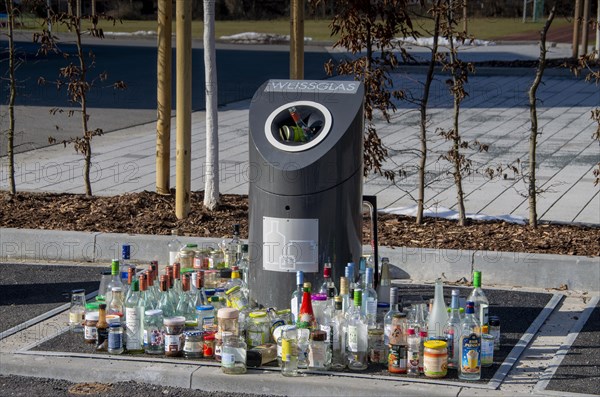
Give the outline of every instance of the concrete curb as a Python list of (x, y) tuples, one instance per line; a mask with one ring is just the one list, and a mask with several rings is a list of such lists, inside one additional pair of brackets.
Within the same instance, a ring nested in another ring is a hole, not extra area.
[[(600, 291), (600, 257), (592, 257), (506, 252), (395, 247), (380, 247), (380, 257), (388, 257), (393, 265), (392, 277), (396, 279), (411, 279), (417, 281), (430, 281), (440, 277), (447, 281), (471, 280), (472, 270), (479, 270), (483, 272), (485, 285), (514, 286), (534, 288), (557, 288), (580, 291), (585, 291), (596, 294)], [(141, 262), (157, 260), (161, 263), (168, 262), (167, 245), (172, 236), (140, 235), (0, 228), (0, 261), (6, 262), (31, 260), (49, 262), (61, 261), (78, 262), (109, 263), (113, 258), (120, 258), (120, 245), (126, 243), (131, 244), (133, 258)], [(200, 248), (216, 248), (221, 239), (180, 236), (179, 241), (198, 243)]]

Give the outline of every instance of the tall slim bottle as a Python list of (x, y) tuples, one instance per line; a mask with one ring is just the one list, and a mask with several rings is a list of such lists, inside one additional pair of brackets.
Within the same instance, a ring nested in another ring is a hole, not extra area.
[(159, 301), (156, 308), (161, 310), (164, 318), (169, 318), (174, 316), (176, 308), (174, 307), (173, 302), (169, 293), (169, 289), (168, 285), (169, 283), (168, 279), (168, 275), (160, 275), (160, 296)]
[(128, 283), (128, 270), (131, 265), (130, 263), (131, 257), (131, 246), (128, 244), (123, 244), (122, 246), (120, 267), (120, 271), (121, 281), (123, 285), (123, 293), (126, 297), (129, 290), (130, 283)]
[(348, 368), (351, 370), (359, 371), (367, 369), (368, 332), (366, 319), (362, 314), (361, 308), (362, 300), (362, 290), (359, 289), (355, 289), (354, 294), (354, 307), (350, 314), (347, 325), (346, 344), (346, 351), (348, 362)]
[(349, 290), (349, 281), (347, 277), (340, 277), (340, 296), (342, 300), (342, 312), (347, 315), (352, 307), (353, 303), (353, 296), (350, 295)]
[(384, 318), (384, 344), (388, 350), (389, 346), (390, 335), (392, 331), (392, 320), (395, 315), (401, 313), (398, 302), (398, 288), (393, 286), (390, 290), (390, 310), (386, 314)]
[(125, 303), (126, 333), (126, 349), (130, 352), (143, 352), (143, 335), (141, 331), (142, 328), (139, 303), (140, 298), (139, 285), (139, 280), (134, 280), (131, 285), (130, 293), (128, 298)]
[(152, 270), (146, 270), (146, 282), (148, 299), (152, 307), (146, 310), (150, 310), (155, 309), (158, 304), (160, 297), (160, 291), (158, 287), (158, 282), (155, 282), (157, 275), (157, 273)]
[(185, 317), (186, 323), (191, 322), (197, 321), (196, 307), (195, 302), (196, 297), (194, 293), (190, 291), (190, 273), (185, 273), (182, 282), (182, 292), (179, 299), (176, 310), (176, 315)]
[(455, 289), (452, 292), (452, 298), (449, 318), (444, 330), (444, 332), (447, 342), (448, 364), (448, 368), (455, 369), (458, 367), (459, 357), (459, 343), (461, 328), (460, 303), (459, 304), (460, 294), (459, 290)]
[(342, 309), (342, 298), (339, 296), (335, 296), (335, 312), (332, 321), (332, 369), (337, 371), (345, 369), (347, 362), (346, 355), (346, 345), (345, 338), (346, 328), (346, 317)]
[(434, 300), (432, 308), (428, 318), (428, 336), (432, 338), (444, 337), (443, 330), (448, 320), (448, 315), (446, 303), (445, 304), (443, 293), (443, 283), (441, 278), (437, 278), (435, 284), (435, 289)]
[(328, 295), (328, 298), (333, 299), (338, 293), (337, 289), (334, 282), (332, 278), (332, 266), (330, 262), (325, 262), (323, 272), (324, 277), (324, 281), (320, 288), (319, 293)]
[(460, 349), (459, 378), (465, 380), (479, 380), (481, 377), (481, 363), (480, 359), (481, 347), (481, 340), (480, 325), (476, 315), (474, 313), (474, 302), (468, 301), (466, 305), (466, 312), (465, 317), (461, 325), (461, 333), (459, 345)]
[(362, 296), (362, 304), (361, 308), (367, 322), (369, 328), (376, 328), (377, 306), (378, 298), (377, 293), (373, 287), (373, 268), (366, 268), (365, 272), (363, 289)]
[(467, 301), (472, 301), (474, 304), (474, 312), (478, 319), (481, 326), (489, 325), (488, 312), (489, 302), (484, 292), (481, 287), (482, 283), (481, 284), (482, 276), (481, 271), (474, 271), (473, 276), (473, 289), (471, 293), (467, 299)]
[(381, 276), (377, 290), (378, 301), (388, 303), (391, 305), (390, 296), (391, 280), (389, 272), (389, 260), (386, 256), (381, 259)]
[(303, 291), (304, 275), (302, 271), (296, 271), (296, 286), (297, 284), (296, 290), (292, 292), (291, 299), (291, 309), (294, 323), (298, 322), (299, 312), (302, 300)]

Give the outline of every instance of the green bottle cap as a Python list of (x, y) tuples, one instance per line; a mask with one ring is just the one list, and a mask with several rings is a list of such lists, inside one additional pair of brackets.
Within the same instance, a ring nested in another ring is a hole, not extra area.
[(111, 265), (111, 275), (113, 275), (114, 276), (119, 274), (119, 260), (113, 259)]
[(361, 306), (362, 302), (362, 290), (360, 289), (355, 289), (354, 292), (354, 305), (357, 306)]
[(473, 286), (477, 288), (480, 288), (481, 286), (481, 271), (474, 271), (473, 276)]

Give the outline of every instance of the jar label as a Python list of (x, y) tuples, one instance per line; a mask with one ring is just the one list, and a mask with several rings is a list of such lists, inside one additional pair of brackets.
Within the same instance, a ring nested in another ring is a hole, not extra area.
[(161, 346), (163, 343), (163, 336), (161, 331), (157, 329), (152, 329), (148, 330), (144, 330), (144, 346)]
[(297, 357), (296, 340), (294, 339), (286, 339), (282, 338), (281, 347), (281, 357), (283, 362), (290, 362), (296, 355)]
[(389, 367), (398, 370), (406, 370), (407, 366), (407, 351), (406, 346), (402, 345), (390, 345), (388, 360)]
[(85, 316), (84, 312), (70, 312), (69, 315), (69, 323), (72, 324), (81, 324), (84, 320)]
[(315, 368), (325, 368), (326, 355), (327, 349), (327, 345), (323, 344), (323, 342), (317, 342), (315, 343), (311, 343), (309, 350), (308, 358), (309, 362), (309, 366)]
[(176, 352), (180, 350), (181, 350), (181, 340), (182, 336), (183, 335), (180, 334), (176, 335), (165, 335), (164, 338), (164, 342), (165, 352)]
[(407, 368), (414, 369), (418, 371), (419, 367), (419, 352), (418, 348), (414, 349), (409, 349), (407, 353)]
[(84, 336), (85, 340), (95, 340), (97, 337), (97, 328), (94, 326), (87, 326), (87, 324), (84, 328)]
[(221, 346), (216, 346), (215, 348), (215, 344), (214, 341), (204, 341), (203, 346), (203, 353), (204, 357), (212, 357), (213, 355), (218, 356), (220, 356), (221, 352)]
[(358, 330), (356, 326), (352, 326), (350, 324), (347, 328), (348, 346), (349, 350), (352, 352), (358, 352)]
[(204, 350), (204, 343), (200, 341), (185, 341), (183, 349), (184, 352), (196, 353)]
[(481, 338), (477, 334), (473, 333), (470, 335), (461, 337), (461, 372), (468, 373), (479, 373), (481, 369), (480, 364)]
[(122, 348), (123, 346), (123, 342), (122, 333), (120, 332), (110, 332), (108, 336), (108, 348), (112, 350), (117, 350)]
[(448, 357), (446, 353), (431, 353), (425, 352), (424, 355), (423, 369), (426, 376), (439, 377), (445, 376), (447, 373), (447, 365)]
[(253, 331), (247, 330), (247, 337), (248, 343), (251, 347), (258, 346), (262, 344), (266, 343), (266, 336), (264, 332), (260, 331)]
[(222, 352), (221, 357), (221, 362), (223, 367), (229, 368), (234, 367), (235, 361), (235, 354), (231, 353)]

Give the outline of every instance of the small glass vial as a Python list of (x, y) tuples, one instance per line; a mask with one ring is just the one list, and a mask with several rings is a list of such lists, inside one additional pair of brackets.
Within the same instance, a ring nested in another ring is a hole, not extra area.
[(124, 352), (123, 335), (123, 328), (120, 322), (114, 322), (109, 325), (108, 344), (108, 354), (121, 354)]
[(202, 358), (204, 349), (203, 333), (200, 331), (186, 331), (184, 333), (183, 356), (189, 359), (198, 358)]
[(233, 308), (222, 308), (217, 311), (218, 332), (232, 332), (234, 335), (239, 336), (239, 317), (240, 313), (237, 309)]
[(297, 335), (297, 330), (295, 325), (288, 325), (283, 328), (281, 339), (281, 360), (282, 358), (281, 373), (284, 376), (299, 376), (298, 367), (298, 358)]
[(165, 356), (170, 357), (177, 357), (181, 356), (183, 352), (182, 348), (183, 342), (183, 334), (185, 323), (185, 317), (181, 316), (164, 319), (164, 342)]
[(85, 311), (86, 300), (85, 299), (85, 289), (78, 289), (71, 292), (71, 303), (69, 311), (69, 325), (71, 332), (75, 332), (80, 333), (84, 331)]
[(221, 367), (224, 374), (241, 374), (246, 373), (247, 368), (246, 357), (246, 344), (243, 338), (232, 334), (223, 337), (223, 348), (221, 356)]
[(330, 344), (326, 342), (327, 336), (327, 332), (320, 330), (316, 330), (311, 333), (309, 346), (308, 363), (308, 370), (324, 371), (329, 370), (331, 366), (332, 353)]
[(270, 326), (268, 318), (266, 312), (258, 311), (249, 313), (249, 318), (247, 323), (246, 334), (246, 338), (249, 349), (250, 348), (264, 344), (270, 341)]
[(97, 339), (97, 332), (96, 325), (98, 321), (99, 317), (98, 311), (92, 311), (94, 312), (89, 312), (85, 314), (84, 332), (84, 337), (85, 343), (91, 344), (95, 344)]
[[(215, 333), (211, 332), (207, 333), (204, 333), (203, 338), (203, 358), (216, 358), (216, 340)], [(216, 361), (220, 361), (220, 350), (219, 353), (219, 359)]]
[(143, 341), (144, 339), (144, 349), (146, 354), (150, 354), (157, 355), (164, 354), (163, 320), (162, 310), (158, 309), (154, 310), (149, 310), (145, 311)]

